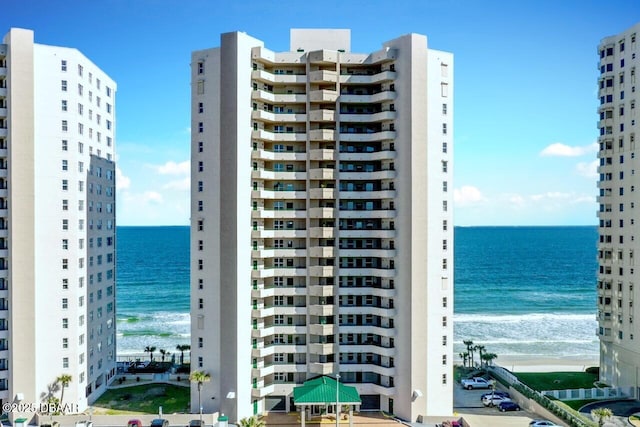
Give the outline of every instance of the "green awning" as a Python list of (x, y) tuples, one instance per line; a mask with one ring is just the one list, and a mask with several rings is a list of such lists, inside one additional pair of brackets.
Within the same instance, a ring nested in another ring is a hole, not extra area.
[[(336, 404), (336, 386), (338, 383), (335, 379), (327, 376), (322, 376), (317, 378), (306, 381), (302, 386), (295, 387), (293, 391), (295, 405), (312, 404)], [(362, 403), (356, 387), (343, 385), (345, 384), (339, 382), (339, 390), (338, 403), (348, 405), (358, 405)]]

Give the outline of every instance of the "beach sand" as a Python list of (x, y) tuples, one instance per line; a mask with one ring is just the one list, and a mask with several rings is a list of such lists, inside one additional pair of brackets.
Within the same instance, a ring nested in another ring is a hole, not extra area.
[(563, 358), (543, 357), (513, 356), (501, 356), (495, 360), (495, 364), (514, 372), (583, 372), (586, 368), (599, 366), (599, 361), (597, 357), (580, 357), (576, 358), (572, 357)]

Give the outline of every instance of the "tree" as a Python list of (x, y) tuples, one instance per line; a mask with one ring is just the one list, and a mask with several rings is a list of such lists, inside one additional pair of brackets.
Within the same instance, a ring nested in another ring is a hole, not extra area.
[(463, 343), (467, 348), (467, 351), (469, 355), (470, 359), (470, 366), (473, 367), (474, 365), (474, 350), (473, 341), (469, 340), (464, 340)]
[(473, 349), (478, 351), (478, 353), (480, 361), (480, 367), (482, 367), (483, 357), (485, 349), (485, 346), (483, 345), (475, 345)]
[(190, 375), (189, 380), (194, 383), (197, 383), (198, 397), (198, 405), (200, 417), (200, 423), (202, 426), (202, 414), (201, 395), (201, 391), (203, 383), (211, 381), (211, 376), (207, 373), (203, 371), (193, 371)]
[(159, 351), (161, 354), (161, 361), (164, 362), (165, 360), (166, 354), (167, 356), (167, 351), (164, 349), (160, 349)]
[(188, 350), (190, 350), (190, 345), (177, 345), (176, 348), (179, 352), (180, 350), (180, 365), (183, 365), (184, 363), (184, 352)]
[(266, 425), (265, 421), (260, 417), (255, 415), (254, 416), (245, 418), (239, 420), (239, 425), (242, 427), (265, 427)]
[(604, 425), (605, 420), (613, 416), (613, 413), (611, 409), (602, 407), (601, 408), (597, 408), (591, 411), (591, 413), (592, 417), (597, 418), (598, 422), (598, 426), (601, 427)]
[[(56, 382), (58, 382), (61, 386), (61, 394), (59, 402), (61, 407), (62, 407), (63, 403), (64, 392), (65, 388), (69, 386), (69, 384), (72, 380), (72, 376), (68, 374), (63, 374), (56, 378)], [(64, 409), (63, 411), (63, 415), (64, 413)]]
[(493, 353), (483, 353), (482, 355), (482, 359), (485, 363), (486, 366), (488, 366), (492, 364), (493, 360), (497, 358), (498, 356), (497, 354)]
[(153, 363), (153, 354), (156, 350), (156, 347), (154, 346), (146, 346), (144, 350), (145, 352), (149, 353), (151, 363), (152, 361)]
[(467, 366), (467, 362), (469, 358), (469, 353), (467, 352), (463, 352), (459, 353), (460, 358), (462, 358), (463, 362), (463, 367), (465, 367)]

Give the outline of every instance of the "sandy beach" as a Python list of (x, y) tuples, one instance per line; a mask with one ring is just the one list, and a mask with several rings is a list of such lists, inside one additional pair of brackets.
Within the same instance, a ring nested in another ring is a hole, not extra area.
[(542, 357), (514, 356), (504, 356), (495, 360), (495, 364), (503, 367), (513, 372), (556, 372), (560, 371), (569, 372), (578, 372), (583, 371), (589, 367), (599, 366), (599, 361), (597, 356), (580, 358), (564, 358)]

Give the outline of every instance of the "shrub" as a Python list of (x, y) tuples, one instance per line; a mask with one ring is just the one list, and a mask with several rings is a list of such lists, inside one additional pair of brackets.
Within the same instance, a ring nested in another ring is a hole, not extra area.
[(595, 366), (593, 367), (589, 367), (585, 369), (585, 372), (589, 374), (599, 375), (599, 367)]

